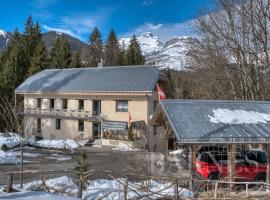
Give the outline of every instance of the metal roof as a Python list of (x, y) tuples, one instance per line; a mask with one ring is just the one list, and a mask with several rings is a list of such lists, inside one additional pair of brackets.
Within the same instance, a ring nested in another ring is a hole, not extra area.
[(165, 76), (157, 70), (151, 66), (125, 66), (121, 67), (117, 67), (104, 67), (100, 68), (96, 67), (86, 68), (60, 69), (51, 69), (45, 70), (37, 74), (32, 76), (27, 79), (20, 85), (16, 88), (15, 93), (54, 92), (121, 92), (148, 92), (154, 90), (159, 79)]
[[(163, 100), (160, 104), (153, 117), (153, 121), (158, 112), (163, 112), (166, 116), (172, 129), (180, 143), (270, 143), (270, 121), (254, 123), (242, 123), (238, 124), (230, 123), (213, 123), (210, 119), (216, 109), (224, 109), (232, 111), (238, 110), (245, 111), (251, 111), (266, 114), (269, 118), (270, 110), (270, 102), (242, 101), (229, 101), (185, 100)], [(222, 119), (223, 116), (218, 116)], [(241, 120), (242, 116), (240, 116)]]

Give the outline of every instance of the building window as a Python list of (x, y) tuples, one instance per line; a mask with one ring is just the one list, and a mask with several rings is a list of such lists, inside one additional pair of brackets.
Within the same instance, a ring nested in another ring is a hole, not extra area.
[(37, 121), (37, 133), (41, 133), (41, 118), (38, 118)]
[(37, 98), (37, 108), (41, 108), (41, 98)]
[(117, 100), (116, 103), (116, 112), (128, 112), (128, 101), (126, 100)]
[(54, 99), (50, 99), (49, 101), (49, 105), (50, 109), (54, 109), (55, 105), (54, 106), (55, 103), (54, 102), (55, 100)]
[(78, 120), (78, 131), (84, 131), (84, 121), (82, 120)]
[(62, 99), (62, 109), (65, 110), (68, 108), (68, 100), (66, 99)]
[(61, 129), (61, 120), (60, 119), (56, 119), (56, 122), (55, 127), (57, 130)]
[(78, 102), (78, 110), (84, 110), (84, 100), (83, 99), (79, 99)]
[(153, 135), (157, 135), (158, 133), (158, 126), (154, 125), (153, 130)]

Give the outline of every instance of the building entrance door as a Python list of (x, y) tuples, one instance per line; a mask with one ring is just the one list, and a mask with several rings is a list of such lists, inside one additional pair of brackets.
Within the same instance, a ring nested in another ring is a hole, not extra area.
[(99, 123), (93, 123), (93, 138), (96, 139), (100, 139), (101, 137), (101, 124)]

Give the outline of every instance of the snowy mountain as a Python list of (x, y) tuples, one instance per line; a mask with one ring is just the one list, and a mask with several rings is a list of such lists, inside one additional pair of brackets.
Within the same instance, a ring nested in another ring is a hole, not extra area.
[(12, 34), (0, 29), (0, 52), (4, 50), (7, 46), (9, 40)]
[[(137, 37), (138, 40), (141, 46), (142, 52), (146, 60), (146, 64), (156, 65), (162, 68), (169, 68), (177, 70), (184, 70), (189, 52), (191, 51), (190, 46), (195, 43), (199, 42), (197, 38), (188, 36), (178, 37), (173, 38), (163, 43), (159, 39), (158, 37), (149, 32), (146, 32)], [(128, 46), (130, 38), (122, 38), (118, 41), (126, 48)]]
[[(140, 44), (144, 55), (150, 53), (158, 51), (162, 49), (163, 45), (159, 40), (160, 39), (156, 36), (153, 36), (153, 34), (149, 32), (145, 32), (147, 33), (140, 34), (142, 35), (137, 37), (137, 38)], [(126, 48), (127, 48), (130, 40), (130, 38), (121, 38), (118, 42)]]

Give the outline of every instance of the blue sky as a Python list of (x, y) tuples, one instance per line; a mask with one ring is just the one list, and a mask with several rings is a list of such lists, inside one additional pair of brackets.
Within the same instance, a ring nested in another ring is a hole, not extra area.
[(13, 31), (17, 26), (22, 32), (27, 16), (32, 15), (33, 19), (39, 22), (43, 32), (53, 30), (64, 32), (76, 37), (81, 40), (86, 41), (93, 27), (98, 27), (101, 31), (104, 39), (111, 28), (113, 28), (119, 37), (129, 36), (133, 34), (139, 35), (143, 32), (149, 31), (160, 37), (161, 40), (164, 41), (171, 37), (192, 34), (189, 25), (189, 21), (196, 17), (207, 7), (211, 7), (212, 0), (26, 0), (10, 0), (1, 2), (0, 24), (0, 28), (9, 31)]

